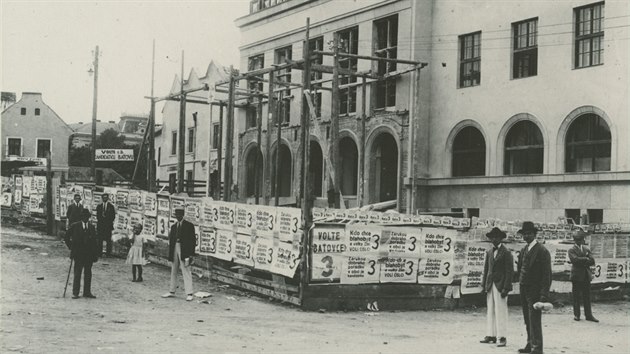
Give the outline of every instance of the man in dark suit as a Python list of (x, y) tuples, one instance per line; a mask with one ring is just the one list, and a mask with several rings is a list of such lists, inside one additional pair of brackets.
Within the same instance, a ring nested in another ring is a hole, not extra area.
[(485, 338), (479, 342), (484, 343), (496, 343), (499, 338), (498, 347), (503, 347), (507, 345), (506, 335), (508, 324), (508, 294), (512, 289), (513, 267), (513, 258), (511, 253), (501, 242), (506, 238), (506, 234), (495, 226), (486, 236), (491, 240), (493, 247), (487, 251), (486, 255), (482, 280), (482, 286), (483, 290), (486, 294), (487, 304), (487, 329)]
[(77, 192), (74, 196), (74, 202), (69, 205), (67, 209), (66, 215), (67, 221), (67, 230), (75, 223), (82, 219), (82, 213), (83, 207), (80, 202), (82, 197)]
[(567, 252), (572, 265), (570, 278), (572, 283), (572, 289), (574, 316), (575, 321), (580, 321), (580, 297), (583, 300), (585, 317), (586, 321), (599, 322), (592, 314), (590, 295), (590, 284), (592, 279), (592, 275), (589, 267), (595, 264), (595, 260), (592, 256), (590, 249), (584, 245), (585, 241), (586, 232), (580, 230), (574, 236), (575, 245)]
[(114, 205), (109, 201), (108, 194), (104, 194), (100, 197), (102, 198), (102, 203), (97, 206), (97, 228), (99, 239), (106, 241), (106, 256), (111, 256), (112, 246), (112, 235), (113, 225), (115, 218), (116, 214)]
[(192, 260), (195, 253), (196, 239), (194, 225), (184, 219), (184, 209), (180, 208), (175, 210), (175, 214), (177, 221), (171, 228), (169, 235), (169, 259), (172, 263), (171, 271), (170, 288), (169, 292), (163, 295), (165, 298), (174, 296), (177, 285), (177, 274), (181, 266), (185, 290), (187, 295), (186, 300), (189, 301), (193, 300), (192, 271), (191, 273)]
[(97, 261), (101, 253), (102, 248), (102, 244), (97, 237), (95, 228), (89, 221), (91, 215), (88, 209), (83, 209), (82, 214), (82, 220), (71, 225), (70, 229), (66, 234), (66, 243), (71, 251), (70, 258), (74, 260), (73, 294), (72, 298), (75, 299), (79, 298), (79, 294), (81, 282), (81, 275), (84, 270), (84, 278), (83, 297), (90, 298), (95, 298), (91, 291), (92, 269), (92, 264)]
[(523, 348), (518, 350), (519, 353), (524, 353), (543, 354), (543, 339), (541, 318), (542, 313), (540, 309), (534, 308), (534, 304), (538, 302), (548, 302), (549, 291), (551, 283), (551, 260), (549, 251), (541, 244), (536, 241), (537, 230), (532, 221), (525, 221), (518, 232), (522, 234), (524, 240), (527, 244), (521, 251), (518, 260), (519, 283), (520, 287), (522, 309), (527, 332), (527, 345)]

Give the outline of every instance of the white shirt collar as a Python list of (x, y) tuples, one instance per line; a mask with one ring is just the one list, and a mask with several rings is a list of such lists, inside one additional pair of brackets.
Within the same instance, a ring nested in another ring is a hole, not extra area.
[(528, 244), (528, 250), (529, 252), (536, 243), (537, 243), (536, 239), (533, 240), (533, 241)]

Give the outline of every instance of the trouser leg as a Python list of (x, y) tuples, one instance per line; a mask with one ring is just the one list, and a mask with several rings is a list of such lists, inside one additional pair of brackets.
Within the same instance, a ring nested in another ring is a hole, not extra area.
[[(190, 265), (186, 266), (184, 259), (181, 258), (181, 251), (178, 255), (178, 257), (180, 261), (180, 265), (182, 272), (184, 283), (185, 291), (187, 295), (191, 295), (193, 293), (192, 278), (191, 266)], [(179, 243), (178, 246), (179, 248)]]
[(112, 243), (111, 232), (108, 238), (107, 236), (105, 240), (106, 242), (106, 253), (107, 255), (111, 255), (112, 253)]
[(520, 288), (521, 294), (521, 299), (522, 311), (525, 325), (527, 334), (527, 344), (531, 346), (532, 342), (531, 334), (530, 329), (530, 310), (528, 306), (528, 302), (527, 298), (525, 294), (525, 290), (521, 285), (521, 290)]
[(590, 283), (586, 282), (582, 282), (582, 295), (584, 304), (584, 308), (585, 318), (589, 318), (593, 317), (591, 305), (590, 290)]
[(507, 297), (501, 297), (501, 292), (497, 288), (493, 283), (492, 292), (495, 309), (494, 311), (496, 320), (495, 323), (496, 330), (496, 334), (498, 338), (505, 337), (507, 336), (508, 320), (508, 314)]
[(86, 262), (84, 266), (85, 270), (84, 271), (84, 287), (83, 294), (84, 296), (90, 294), (91, 294), (91, 290), (92, 272), (92, 262)]
[(136, 280), (136, 267), (137, 267), (136, 265), (132, 265), (132, 272), (133, 280)]
[(493, 298), (493, 294), (492, 290), (487, 292), (486, 296), (487, 298), (487, 322), (486, 335), (492, 337), (496, 337), (497, 333), (495, 317), (495, 308)]
[(543, 352), (543, 342), (542, 325), (541, 321), (542, 317), (542, 312), (533, 308), (534, 304), (539, 301), (539, 296), (533, 296), (529, 297), (527, 302), (529, 311), (530, 332), (531, 342), (531, 346), (532, 352)]
[(171, 266), (170, 291), (171, 293), (175, 293), (175, 292), (177, 285), (177, 274), (179, 271), (180, 262), (179, 251), (179, 244), (177, 244), (175, 248), (175, 250), (173, 260)]
[(75, 260), (74, 268), (73, 287), (73, 294), (74, 296), (78, 296), (80, 291), (81, 279), (82, 272), (83, 268), (83, 266), (82, 262)]
[(573, 307), (574, 316), (579, 318), (580, 316), (580, 299), (582, 295), (581, 292), (581, 287), (579, 282), (578, 282), (573, 281), (572, 284)]
[(138, 271), (138, 278), (141, 279), (142, 279), (142, 272), (143, 270), (142, 265), (137, 265)]

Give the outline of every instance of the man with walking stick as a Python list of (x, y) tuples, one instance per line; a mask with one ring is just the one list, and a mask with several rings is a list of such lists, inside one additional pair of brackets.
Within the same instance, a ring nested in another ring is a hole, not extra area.
[(97, 261), (102, 251), (102, 242), (97, 238), (95, 228), (89, 220), (91, 215), (89, 210), (83, 208), (81, 221), (71, 225), (66, 235), (66, 243), (71, 251), (71, 267), (74, 260), (73, 299), (78, 299), (81, 282), (81, 275), (84, 271), (84, 278), (83, 297), (90, 298), (95, 298), (91, 291), (92, 269), (92, 264)]

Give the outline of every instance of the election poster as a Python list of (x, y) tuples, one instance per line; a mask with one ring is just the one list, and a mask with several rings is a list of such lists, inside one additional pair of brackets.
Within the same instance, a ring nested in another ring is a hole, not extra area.
[(234, 262), (240, 264), (250, 266), (254, 266), (254, 261), (253, 256), (254, 248), (252, 242), (251, 243), (252, 238), (250, 235), (244, 234), (237, 234), (235, 238), (234, 253)]
[(257, 236), (274, 237), (274, 232), (278, 231), (278, 224), (276, 212), (277, 208), (269, 206), (263, 206), (257, 205), (255, 211), (256, 211), (255, 218), (255, 228)]
[(379, 254), (386, 257), (388, 254), (388, 247), (381, 247), (381, 243), (383, 227), (376, 225), (367, 225), (354, 224), (345, 226), (347, 235), (346, 240), (347, 243), (346, 248), (346, 252), (351, 255)]
[(311, 256), (311, 281), (316, 282), (323, 282), (321, 281), (331, 282), (338, 281), (341, 276), (343, 264), (345, 256), (339, 253), (318, 253)]
[(144, 215), (143, 217), (142, 215), (143, 221), (143, 230), (142, 234), (146, 239), (155, 241), (156, 237), (157, 229), (157, 221), (155, 217)]
[(271, 272), (292, 278), (295, 274), (295, 272), (300, 262), (299, 246), (290, 243), (282, 242), (278, 242), (275, 247), (276, 251), (276, 255), (271, 266)]
[(381, 264), (376, 257), (362, 256), (347, 256), (342, 266), (340, 281), (341, 284), (358, 284), (377, 283), (379, 282), (380, 270)]
[(199, 232), (199, 254), (211, 256), (214, 256), (216, 252), (216, 231), (213, 227), (201, 226)]
[(96, 212), (96, 208), (98, 204), (99, 203), (94, 200), (93, 191), (93, 187), (91, 186), (84, 186), (84, 192), (83, 207), (87, 209), (93, 214)]
[(228, 261), (232, 261), (234, 253), (235, 235), (231, 230), (217, 229), (216, 232), (216, 251), (215, 256), (216, 258)]
[(154, 193), (143, 191), (143, 197), (142, 195), (143, 203), (144, 215), (154, 217), (158, 216), (157, 215), (157, 197), (155, 193)]
[(45, 195), (37, 193), (38, 194), (31, 193), (29, 203), (30, 204), (29, 209), (30, 213), (43, 214), (44, 214), (44, 212), (46, 201)]
[(54, 206), (54, 217), (56, 221), (61, 221), (60, 206), (59, 207), (60, 195), (60, 188), (58, 185), (55, 189), (54, 194), (54, 198), (53, 202)]
[(245, 204), (237, 204), (236, 210), (236, 214), (235, 223), (237, 230), (237, 232), (251, 235), (251, 231), (254, 225), (254, 218), (256, 211), (256, 206)]
[(386, 258), (381, 266), (380, 281), (382, 283), (390, 283), (394, 282), (399, 283), (416, 283), (418, 275), (418, 259), (413, 259), (407, 258), (398, 257), (394, 258)]
[(453, 280), (453, 273), (452, 269), (454, 261), (446, 259), (439, 259), (423, 258), (419, 260), (417, 282), (421, 284), (450, 284)]
[(279, 239), (284, 242), (289, 242), (300, 243), (303, 233), (303, 225), (302, 210), (297, 208), (290, 208), (278, 207), (276, 213), (278, 223)]
[(214, 202), (212, 198), (208, 197), (204, 197), (202, 200), (202, 217), (201, 224), (209, 227), (213, 227), (216, 221), (218, 223), (218, 209), (213, 207)]
[(166, 216), (170, 216), (170, 199), (168, 195), (157, 194), (156, 196), (157, 204), (157, 210), (158, 214), (161, 214)]
[(2, 207), (11, 207), (12, 203), (12, 193), (10, 192), (3, 192), (2, 195)]
[(194, 225), (195, 239), (195, 253), (199, 253), (200, 249), (200, 226), (198, 225)]
[(466, 244), (465, 253), (464, 273), (460, 290), (461, 294), (468, 294), (479, 293), (483, 290), (481, 286), (482, 279), (485, 261), (486, 251), (490, 245), (489, 243), (475, 242), (470, 242)]
[(185, 203), (185, 219), (194, 224), (199, 225), (201, 220), (202, 206), (201, 200), (197, 198), (186, 198)]
[(141, 213), (144, 211), (144, 206), (142, 198), (142, 191), (138, 190), (130, 190), (129, 193), (129, 207), (132, 212)]
[(22, 190), (20, 189), (15, 189), (13, 195), (13, 199), (15, 207), (19, 209), (20, 206), (22, 202)]
[(121, 189), (116, 191), (116, 197), (115, 202), (117, 211), (118, 210), (129, 210), (129, 191), (124, 189)]
[(454, 253), (454, 243), (456, 240), (457, 231), (452, 229), (423, 227), (421, 231), (421, 238), (423, 241), (422, 246), (420, 249), (420, 257), (424, 258), (437, 259), (435, 258), (453, 259)]
[(389, 257), (420, 258), (420, 250), (422, 247), (422, 236), (421, 229), (409, 227), (384, 227), (382, 233), (382, 238), (381, 243), (387, 246)]
[(126, 237), (128, 237), (129, 233), (130, 219), (130, 215), (128, 210), (122, 210), (118, 209), (116, 215), (114, 223), (114, 228), (112, 233), (116, 240)]
[(311, 230), (312, 238), (312, 244), (311, 249), (313, 254), (325, 253), (327, 254), (334, 253), (338, 253), (340, 254), (345, 252), (347, 247), (346, 234), (346, 230), (343, 225), (325, 226), (318, 225)]
[(256, 237), (255, 240), (254, 263), (254, 268), (261, 270), (270, 271), (274, 258), (275, 254), (273, 245), (274, 241), (273, 239), (260, 237)]
[(178, 209), (185, 209), (185, 198), (181, 197), (170, 196), (170, 215), (171, 219), (175, 219), (175, 211)]
[(170, 230), (169, 223), (170, 217), (167, 215), (162, 214), (158, 214), (156, 218), (156, 236), (157, 238), (168, 239), (169, 232)]
[(600, 259), (602, 260), (595, 259), (595, 265), (590, 268), (593, 276), (592, 283), (604, 283), (608, 282), (619, 283), (624, 283), (628, 281), (627, 275), (628, 267), (628, 261), (624, 259)]
[(22, 196), (26, 197), (30, 197), (32, 187), (33, 183), (33, 177), (31, 176), (23, 176), (22, 181), (23, 182), (22, 187)]
[(143, 220), (142, 213), (138, 212), (130, 212), (129, 221), (129, 230), (131, 231), (134, 226), (137, 225), (141, 225), (143, 224)]
[(236, 211), (236, 203), (225, 202), (221, 201), (213, 201), (213, 212), (218, 216), (218, 220), (214, 224), (215, 227), (220, 229), (232, 231), (234, 230), (235, 217)]

